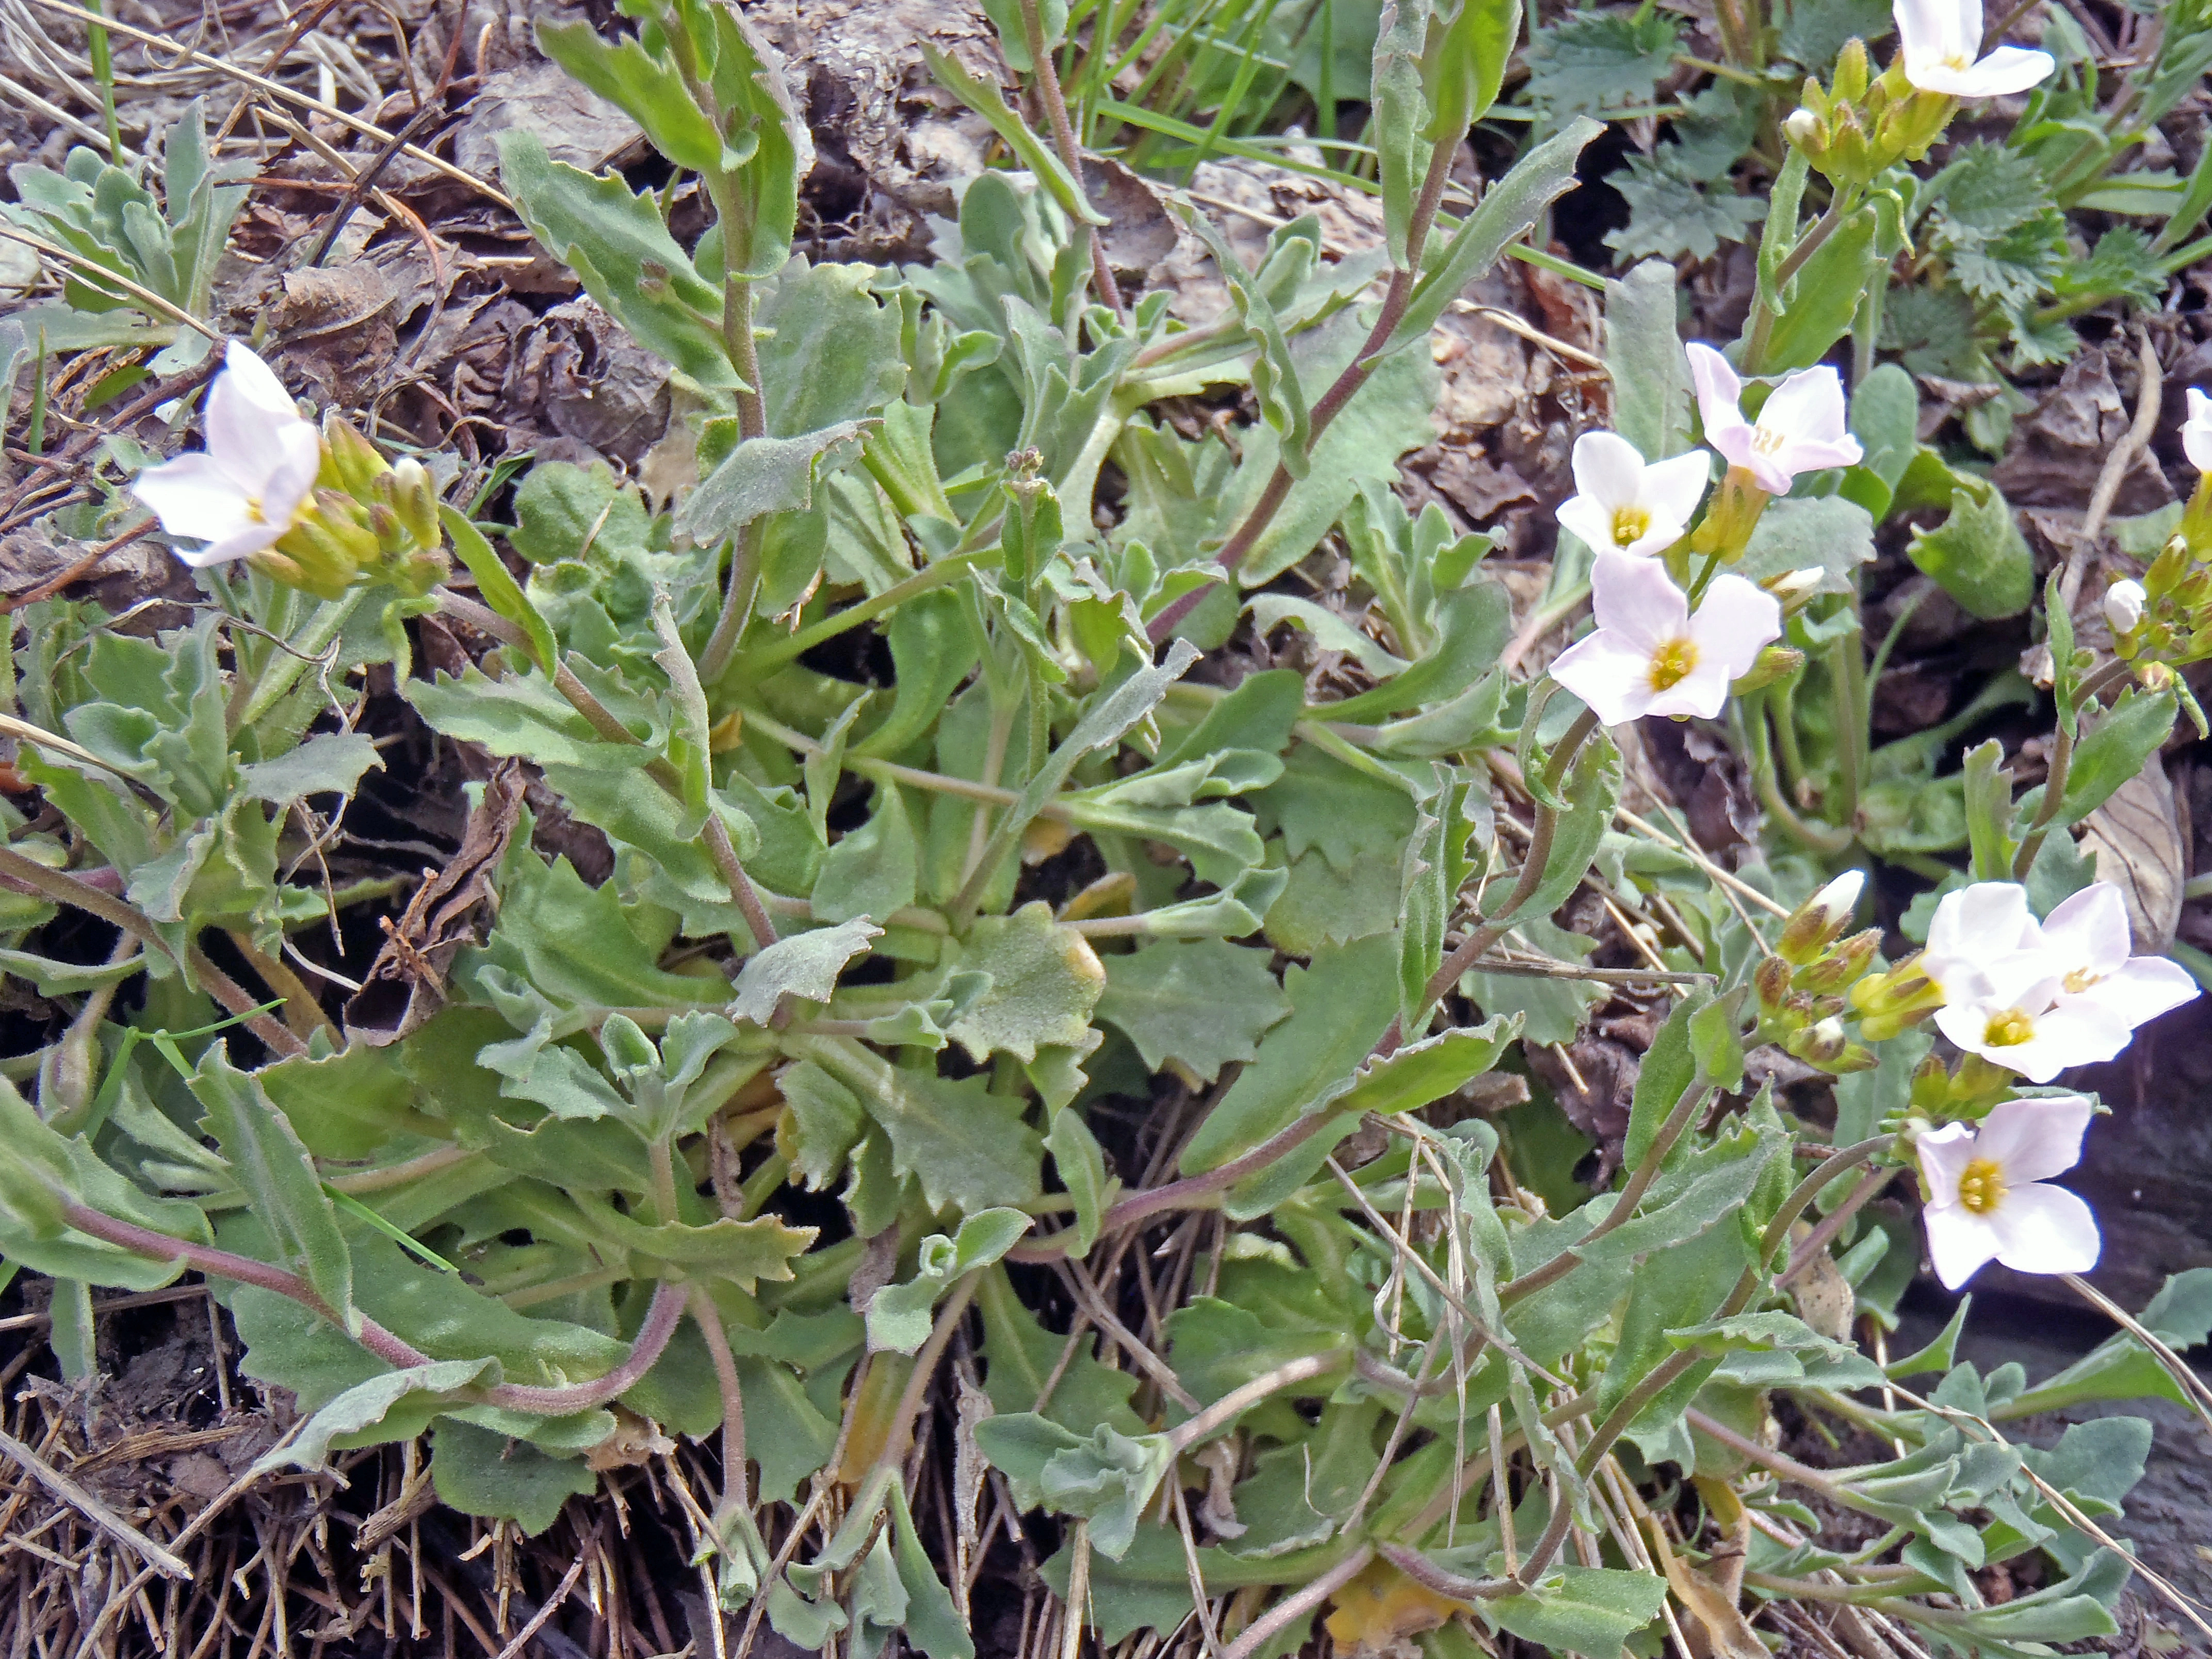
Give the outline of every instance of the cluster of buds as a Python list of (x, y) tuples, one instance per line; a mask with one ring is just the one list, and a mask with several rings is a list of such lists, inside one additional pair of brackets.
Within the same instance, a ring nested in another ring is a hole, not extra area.
[(1880, 77), (1874, 77), (1864, 43), (1853, 38), (1839, 54), (1830, 88), (1824, 91), (1814, 76), (1806, 78), (1799, 107), (1784, 123), (1789, 142), (1803, 152), (1812, 167), (1836, 184), (1866, 188), (1876, 176), (1901, 160), (1921, 160), (1947, 126), (1956, 105), (1955, 98), (1917, 89), (1905, 78), (1901, 58)]
[(1787, 136), (1814, 167), (1837, 185), (1865, 188), (1881, 173), (1900, 161), (1920, 161), (1948, 126), (1961, 100), (2002, 96), (2026, 91), (2047, 77), (2056, 67), (2053, 58), (2039, 51), (2002, 45), (1983, 56), (1984, 17), (1981, 0), (1896, 0), (1893, 9), (1900, 48), (1886, 72), (1875, 78), (1864, 43), (1854, 38), (1841, 51), (1828, 90), (1808, 76), (1800, 108), (1784, 122)]
[(2154, 687), (2166, 683), (2172, 668), (2212, 656), (2212, 398), (2193, 386), (2187, 392), (2189, 415), (2180, 431), (2185, 453), (2201, 475), (2178, 528), (2140, 579), (2116, 581), (2104, 597), (2103, 611), (2112, 635), (2114, 653), (2133, 667), (2139, 680)]
[(1880, 946), (1880, 931), (1873, 928), (1845, 938), (1864, 884), (1864, 873), (1853, 870), (1832, 880), (1786, 920), (1774, 954), (1763, 960), (1753, 976), (1760, 1012), (1759, 1041), (1778, 1042), (1794, 1057), (1833, 1075), (1867, 1069), (1877, 1063), (1870, 1049), (1846, 1030), (1847, 996), (1863, 980)]
[(360, 434), (331, 414), (319, 428), (301, 416), (281, 382), (251, 349), (234, 340), (210, 395), (205, 415), (206, 447), (141, 472), (131, 488), (171, 534), (201, 544), (178, 549), (179, 557), (196, 569), (240, 560), (274, 580), (329, 599), (362, 581), (387, 583), (412, 596), (424, 592), (447, 575), (434, 489), (423, 465), (410, 458), (393, 466)]

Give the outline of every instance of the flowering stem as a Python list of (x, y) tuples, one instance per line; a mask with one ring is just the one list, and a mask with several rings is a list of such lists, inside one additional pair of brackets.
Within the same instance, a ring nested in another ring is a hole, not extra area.
[[(2072, 721), (2061, 720), (2054, 732), (2054, 742), (2037, 814), (2016, 854), (2013, 867), (2014, 879), (2024, 881), (2036, 860), (2063, 804), (2075, 741)], [(2092, 674), (2075, 692), (2076, 708), (2132, 676), (2131, 665), (2118, 659)]]
[(1865, 669), (1862, 632), (1855, 627), (1841, 635), (1830, 648), (1832, 683), (1837, 732), (1838, 785), (1838, 817), (1848, 836), (1855, 829), (1860, 794), (1865, 781), (1868, 721), (1870, 716), (1865, 686)]
[(1848, 833), (1811, 823), (1803, 819), (1784, 797), (1777, 777), (1763, 693), (1754, 693), (1740, 700), (1735, 718), (1739, 741), (1749, 758), (1755, 792), (1771, 816), (1791, 836), (1813, 850), (1832, 856), (1848, 850), (1853, 840)]
[[(1378, 360), (1376, 356), (1390, 340), (1407, 309), (1420, 276), (1424, 247), (1447, 185), (1456, 143), (1438, 143), (1432, 150), (1430, 166), (1407, 225), (1406, 264), (1394, 270), (1369, 338), (1310, 410), (1306, 453), (1310, 457), (1329, 424), (1370, 378)], [(1257, 502), (1217, 555), (1217, 563), (1233, 574), (1277, 514), (1291, 489), (1293, 479), (1279, 461)], [(1157, 643), (1166, 639), (1211, 590), (1210, 586), (1195, 588), (1163, 609), (1147, 625), (1148, 636)]]
[(277, 643), (276, 653), (242, 702), (230, 724), (234, 732), (251, 726), (289, 693), (311, 663), (319, 663), (336, 641), (368, 590), (358, 586), (335, 599), (324, 601), (294, 640)]
[[(1826, 212), (1802, 235), (1777, 268), (1773, 287), (1778, 293), (1784, 289), (1840, 227), (1856, 204), (1856, 187), (1845, 186), (1838, 188)], [(1753, 315), (1741, 354), (1741, 372), (1747, 375), (1759, 374), (1778, 316), (1763, 300), (1755, 301)]]
[[(1081, 149), (1073, 130), (1054, 59), (1045, 40), (1038, 0), (1021, 0), (1020, 8), (1025, 43), (1032, 66), (1033, 87), (1045, 111), (1056, 150), (1079, 193), (1083, 191)], [(1083, 226), (1089, 246), (1094, 282), (1101, 301), (1119, 318), (1125, 316), (1125, 307), (1097, 226)]]

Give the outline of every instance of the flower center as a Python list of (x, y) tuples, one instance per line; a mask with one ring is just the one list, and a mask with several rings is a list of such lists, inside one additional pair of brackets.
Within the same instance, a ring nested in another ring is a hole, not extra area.
[(2102, 981), (2106, 976), (2084, 967), (2069, 972), (2063, 981), (2063, 991), (2072, 994), (2079, 994)]
[(1779, 452), (1788, 441), (1788, 434), (1758, 423), (1753, 428), (1750, 438), (1750, 447), (1755, 453), (1771, 457)]
[(1998, 1208), (2007, 1191), (2001, 1167), (1995, 1160), (1978, 1159), (1970, 1162), (1958, 1180), (1959, 1202), (1972, 1213), (1985, 1216)]
[(1648, 672), (1648, 682), (1653, 692), (1663, 692), (1673, 688), (1691, 674), (1698, 665), (1698, 653), (1694, 642), (1687, 639), (1677, 639), (1662, 644), (1653, 653)]
[(1648, 532), (1650, 526), (1650, 514), (1642, 507), (1630, 506), (1617, 509), (1613, 516), (1612, 532), (1616, 546), (1622, 548), (1629, 547)]
[(266, 522), (260, 497), (248, 495), (245, 499), (246, 512), (249, 520), (256, 524), (263, 524)]
[(1992, 1015), (1986, 1024), (1984, 1042), (1990, 1047), (2017, 1047), (2032, 1040), (2035, 1034), (2034, 1022), (2032, 1017), (2021, 1009), (2013, 1008)]

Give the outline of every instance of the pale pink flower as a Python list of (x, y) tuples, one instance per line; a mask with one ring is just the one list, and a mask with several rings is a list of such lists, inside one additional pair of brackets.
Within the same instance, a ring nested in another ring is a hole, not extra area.
[(1771, 495), (1786, 495), (1798, 474), (1856, 465), (1863, 459), (1863, 447), (1848, 431), (1846, 405), (1838, 374), (1826, 365), (1790, 374), (1768, 397), (1755, 423), (1746, 420), (1741, 408), (1742, 382), (1721, 353), (1700, 343), (1691, 343), (1686, 349), (1707, 441), (1733, 465), (1748, 471), (1760, 489)]
[(1893, 15), (1900, 38), (1900, 57), (1905, 77), (1917, 90), (1965, 99), (1989, 98), (2026, 91), (2048, 77), (2056, 67), (2052, 56), (2041, 51), (2001, 45), (1985, 57), (1978, 56), (1984, 27), (1983, 0), (1894, 0)]
[(1780, 607), (1775, 599), (1743, 578), (1725, 574), (1713, 580), (1694, 616), (1660, 562), (1602, 547), (1595, 556), (1591, 582), (1596, 630), (1572, 646), (1552, 665), (1552, 678), (1578, 696), (1609, 726), (1650, 714), (1712, 717), (1723, 707), (1732, 682), (1750, 670), (1762, 649), (1781, 634)]
[(2201, 473), (2212, 473), (2212, 398), (2201, 390), (2192, 387), (2186, 389), (2187, 416), (2180, 430), (2185, 454), (2191, 465)]
[(206, 447), (141, 472), (130, 487), (171, 535), (204, 542), (197, 550), (177, 550), (185, 563), (199, 568), (246, 556), (270, 547), (291, 528), (312, 490), (320, 465), (320, 438), (268, 367), (246, 346), (235, 339), (228, 343), (224, 368), (210, 391), (204, 416)]
[(1558, 508), (1557, 521), (1595, 550), (1609, 547), (1631, 555), (1656, 554), (1682, 537), (1696, 511), (1710, 479), (1710, 463), (1701, 450), (1649, 465), (1633, 445), (1610, 431), (1592, 431), (1579, 436), (1573, 448), (1571, 464), (1578, 493)]
[(1998, 1104), (1978, 1127), (1958, 1122), (1919, 1136), (1916, 1147), (1926, 1200), (1923, 1215), (1931, 1260), (1943, 1285), (1955, 1291), (1992, 1258), (2016, 1271), (2034, 1273), (2084, 1273), (2095, 1266), (2101, 1249), (2095, 1217), (2081, 1197), (2046, 1182), (2079, 1162), (2083, 1135), (2095, 1109), (2084, 1097), (2071, 1096), (2014, 1100)]

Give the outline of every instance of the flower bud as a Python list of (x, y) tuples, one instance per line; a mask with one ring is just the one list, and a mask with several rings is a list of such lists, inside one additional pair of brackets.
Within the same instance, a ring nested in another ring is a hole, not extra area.
[(1789, 1000), (1791, 976), (1790, 965), (1778, 955), (1762, 958), (1753, 975), (1755, 991), (1762, 1009), (1771, 1012), (1780, 1011)]
[(1801, 107), (1792, 112), (1784, 124), (1784, 130), (1790, 142), (1801, 148), (1811, 148), (1820, 136), (1821, 124), (1819, 117), (1811, 109)]
[(332, 411), (326, 415), (323, 424), (323, 459), (317, 482), (319, 487), (357, 497), (365, 495), (373, 482), (389, 469), (383, 457), (362, 434)]
[(1849, 1040), (1841, 1021), (1831, 1017), (1790, 1036), (1783, 1044), (1786, 1051), (1809, 1064), (1823, 1066), (1841, 1057), (1848, 1046)]
[(1780, 957), (1801, 967), (1816, 961), (1850, 922), (1866, 881), (1863, 871), (1853, 869), (1832, 879), (1785, 921), (1777, 948)]
[(441, 543), (436, 492), (427, 470), (419, 461), (410, 456), (393, 465), (388, 481), (391, 502), (402, 524), (419, 548), (435, 549)]
[(1808, 991), (1824, 994), (1844, 992), (1863, 976), (1880, 946), (1880, 929), (1869, 929), (1835, 945), (1797, 976), (1799, 984)]
[(2109, 627), (2115, 636), (2128, 633), (2136, 628), (2142, 619), (2146, 595), (2142, 584), (2132, 580), (2123, 580), (2115, 583), (2107, 590), (2103, 601), (2103, 611)]
[(1786, 616), (1800, 610), (1815, 596), (1826, 573), (1824, 567), (1814, 565), (1782, 573), (1761, 582), (1759, 586), (1780, 602)]
[(1802, 666), (1806, 659), (1803, 653), (1786, 646), (1771, 645), (1763, 648), (1749, 671), (1730, 684), (1731, 693), (1740, 694), (1758, 690), (1787, 678)]
[(1855, 37), (1845, 42), (1838, 53), (1832, 82), (1832, 95), (1838, 102), (1858, 102), (1866, 97), (1871, 78), (1871, 67), (1868, 51), (1863, 40)]

